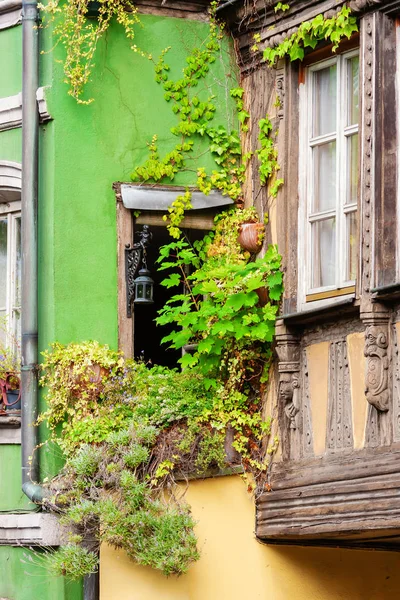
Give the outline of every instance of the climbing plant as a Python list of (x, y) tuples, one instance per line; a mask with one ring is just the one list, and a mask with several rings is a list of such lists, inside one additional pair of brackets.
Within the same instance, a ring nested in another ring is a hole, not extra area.
[[(50, 556), (48, 565), (54, 573), (76, 578), (97, 569), (98, 546), (102, 541), (125, 550), (137, 563), (154, 567), (167, 575), (183, 573), (199, 557), (190, 509), (182, 498), (175, 481), (190, 474), (204, 475), (211, 468), (223, 469), (229, 466), (225, 450), (226, 433), (232, 431), (232, 445), (245, 472), (252, 475), (249, 484), (261, 486), (268, 464), (265, 448), (271, 429), (271, 420), (262, 416), (262, 392), (268, 379), (275, 320), (282, 288), (279, 254), (274, 246), (269, 247), (264, 257), (255, 260), (237, 244), (240, 223), (257, 218), (254, 209), (231, 211), (220, 216), (213, 231), (194, 246), (182, 238), (162, 248), (159, 260), (160, 269), (169, 273), (162, 283), (169, 288), (186, 286), (186, 294), (176, 293), (159, 313), (158, 325), (173, 324), (178, 328), (162, 340), (175, 348), (197, 344), (193, 354), (187, 353), (181, 358), (182, 371), (125, 360), (120, 354), (94, 342), (63, 346), (57, 343), (44, 354), (41, 383), (47, 387), (48, 408), (38, 420), (47, 422), (51, 439), (62, 448), (66, 456), (66, 465), (57, 477), (48, 483), (47, 507), (59, 513), (70, 533), (67, 544)], [(269, 453), (274, 451), (277, 440), (270, 440)]]
[(68, 93), (80, 104), (90, 104), (94, 98), (83, 99), (85, 87), (89, 80), (94, 64), (94, 56), (100, 39), (105, 35), (113, 20), (117, 21), (122, 27), (133, 51), (145, 55), (133, 42), (135, 35), (135, 28), (140, 22), (135, 5), (131, 0), (98, 0), (98, 9), (93, 18), (88, 18), (95, 3), (91, 0), (50, 0), (45, 4), (39, 4), (44, 25), (52, 25), (56, 44), (60, 44), (64, 47), (65, 53), (63, 65), (65, 80), (69, 87)]
[(277, 58), (289, 57), (291, 61), (304, 58), (306, 48), (314, 49), (318, 43), (325, 40), (329, 41), (333, 44), (332, 49), (333, 53), (338, 48), (340, 41), (344, 38), (350, 38), (353, 33), (358, 31), (357, 19), (353, 15), (352, 17), (350, 8), (344, 5), (338, 13), (330, 18), (326, 18), (321, 14), (317, 15), (313, 20), (303, 22), (295, 32), (284, 40), (278, 45), (274, 47), (267, 47), (263, 52), (263, 59), (273, 66)]
[[(64, 346), (57, 344), (45, 355), (42, 382), (48, 388), (48, 409), (38, 420), (47, 422), (51, 439), (59, 444), (67, 457), (64, 470), (48, 484), (47, 507), (61, 514), (70, 531), (68, 543), (49, 558), (53, 571), (59, 574), (78, 577), (96, 570), (98, 545), (103, 541), (123, 550), (138, 563), (154, 567), (166, 574), (181, 574), (199, 557), (190, 509), (180, 496), (177, 480), (191, 473), (204, 474), (211, 468), (224, 469), (227, 465), (224, 447), (227, 431), (232, 431), (232, 447), (238, 452), (243, 469), (262, 490), (269, 452), (273, 453), (277, 441), (269, 439), (272, 423), (262, 415), (262, 401), (271, 362), (275, 321), (282, 292), (282, 275), (277, 247), (270, 245), (259, 259), (243, 251), (237, 241), (240, 224), (258, 218), (253, 209), (241, 210), (242, 186), (250, 153), (242, 154), (240, 134), (248, 132), (250, 115), (245, 104), (243, 88), (237, 87), (229, 91), (236, 104), (239, 127), (232, 131), (215, 121), (215, 97), (198, 93), (199, 82), (205, 79), (216, 59), (223, 33), (214, 16), (218, 2), (211, 2), (210, 33), (203, 44), (189, 53), (181, 78), (172, 79), (166, 59), (168, 47), (155, 64), (156, 79), (178, 120), (170, 132), (179, 140), (170, 151), (161, 157), (156, 133), (150, 141), (147, 161), (133, 169), (132, 180), (142, 182), (172, 182), (177, 173), (185, 169), (197, 139), (206, 139), (216, 166), (210, 173), (203, 166), (197, 166), (197, 187), (206, 194), (215, 188), (235, 201), (237, 207), (219, 216), (212, 232), (192, 246), (179, 228), (185, 211), (191, 207), (191, 189), (178, 196), (169, 210), (168, 227), (173, 240), (160, 250), (159, 269), (169, 271), (162, 284), (168, 288), (179, 288), (158, 314), (157, 325), (173, 325), (176, 329), (162, 341), (176, 349), (191, 347), (181, 358), (181, 371), (139, 364), (93, 342)], [(67, 51), (66, 76), (71, 83), (71, 93), (79, 102), (90, 73), (96, 43), (115, 14), (129, 36), (133, 36), (132, 26), (138, 23), (134, 7), (129, 17), (122, 17), (120, 0), (102, 0), (102, 24), (83, 23), (76, 4), (67, 0), (72, 22), (65, 21), (59, 36)], [(349, 37), (357, 26), (346, 7), (330, 20), (319, 16), (301, 27), (278, 47), (266, 49), (263, 58), (273, 64), (278, 56), (303, 59), (305, 47), (314, 47), (321, 39), (330, 39), (335, 48), (344, 35)], [(269, 191), (274, 197), (284, 180), (277, 178), (279, 167), (269, 115), (260, 120), (257, 150), (261, 184), (273, 183)], [(47, 11), (56, 17), (60, 8), (56, 0)], [(77, 54), (72, 54), (71, 40), (76, 40)], [(288, 6), (277, 3), (277, 10), (285, 11)]]

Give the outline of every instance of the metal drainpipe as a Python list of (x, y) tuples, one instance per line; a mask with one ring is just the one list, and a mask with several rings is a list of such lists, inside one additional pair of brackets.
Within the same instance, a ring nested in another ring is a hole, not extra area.
[(38, 298), (37, 220), (38, 188), (38, 161), (39, 117), (36, 96), (39, 80), (38, 12), (37, 0), (22, 0), (23, 64), (22, 101), (22, 177), (21, 202), (22, 224), (21, 240), (22, 252), (21, 303), (23, 308), (21, 317), (22, 357), (21, 375), (22, 401), (22, 426), (21, 430), (22, 446), (22, 489), (29, 498), (37, 502), (41, 499), (41, 488), (37, 484), (40, 477), (38, 455), (34, 450), (38, 444), (38, 429), (31, 424), (37, 419), (38, 403), (38, 387), (37, 374), (38, 352), (38, 320), (37, 316)]
[[(38, 174), (39, 116), (37, 105), (36, 93), (39, 86), (39, 51), (37, 26), (39, 19), (37, 1), (22, 0), (23, 54), (22, 111), (22, 175), (21, 198), (22, 226), (21, 244), (22, 248), (22, 267), (21, 296), (23, 309), (21, 318), (22, 346), (21, 384), (22, 390), (22, 421), (21, 425), (22, 453), (22, 490), (33, 502), (41, 504), (47, 493), (39, 483), (40, 475), (38, 453), (34, 451), (38, 444), (38, 429), (31, 424), (36, 421), (38, 410), (38, 380), (37, 375), (38, 353), (38, 245), (37, 240)], [(83, 588), (84, 600), (99, 600), (99, 573), (84, 577)]]

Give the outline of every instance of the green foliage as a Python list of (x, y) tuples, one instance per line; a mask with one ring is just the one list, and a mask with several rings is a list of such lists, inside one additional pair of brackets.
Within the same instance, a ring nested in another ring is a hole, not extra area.
[(0, 380), (7, 383), (10, 389), (19, 389), (20, 385), (21, 357), (21, 351), (19, 342), (9, 330), (9, 320), (7, 316), (2, 316), (0, 319), (0, 331), (1, 335), (0, 348)]
[(283, 12), (284, 12), (290, 9), (290, 6), (291, 5), (280, 2), (279, 2), (275, 5), (274, 10), (276, 14), (279, 10)]
[(304, 59), (305, 48), (314, 49), (318, 43), (324, 40), (330, 41), (333, 45), (333, 52), (337, 49), (340, 42), (343, 38), (350, 38), (353, 33), (358, 31), (357, 21), (355, 17), (351, 16), (351, 10), (345, 4), (340, 11), (333, 18), (325, 19), (321, 13), (310, 21), (303, 22), (295, 32), (276, 47), (269, 47), (264, 50), (263, 54), (263, 58), (273, 66), (277, 58), (281, 58), (288, 54), (291, 61)]
[[(236, 432), (234, 444), (241, 454), (247, 468), (263, 470), (261, 462), (253, 456), (253, 450), (266, 433), (265, 425), (259, 413), (259, 383), (267, 376), (271, 355), (271, 349), (279, 300), (282, 292), (282, 273), (280, 269), (280, 257), (274, 245), (269, 247), (262, 259), (250, 260), (250, 254), (242, 252), (237, 241), (239, 224), (254, 217), (254, 209), (247, 211), (233, 210), (218, 218), (213, 236), (208, 236), (203, 243), (197, 243), (194, 249), (184, 238), (161, 248), (159, 262), (161, 270), (175, 268), (176, 272), (165, 279), (163, 284), (171, 288), (185, 283), (186, 293), (174, 294), (160, 311), (157, 320), (158, 325), (172, 324), (177, 328), (162, 340), (176, 350), (189, 344), (197, 344), (194, 354), (185, 354), (179, 362), (190, 371), (195, 366), (204, 377), (205, 385), (214, 391), (213, 406), (203, 411), (201, 417), (217, 431), (232, 426)], [(268, 297), (265, 302), (261, 303), (259, 293), (264, 288)], [(249, 399), (254, 393), (258, 400), (253, 400), (249, 409)], [(194, 269), (190, 275), (186, 274), (189, 266)]]
[(71, 579), (79, 579), (85, 575), (97, 572), (98, 568), (98, 556), (94, 553), (79, 545), (71, 543), (56, 551), (47, 555), (47, 565), (50, 571), (55, 575), (62, 576), (66, 576)]
[[(62, 424), (66, 432), (73, 430), (78, 440), (89, 431), (93, 441), (98, 441), (99, 437), (107, 433), (112, 424), (109, 420), (109, 414), (101, 414), (101, 407), (96, 400), (103, 390), (105, 378), (115, 376), (120, 372), (123, 365), (123, 360), (121, 354), (112, 350), (107, 346), (103, 346), (97, 342), (88, 342), (76, 343), (65, 346), (57, 342), (51, 345), (51, 350), (43, 352), (42, 375), (39, 383), (47, 388), (46, 400), (49, 408), (39, 417), (38, 422), (46, 421), (49, 428), (54, 432), (58, 425)], [(91, 420), (92, 415), (102, 417), (99, 431), (94, 430)], [(124, 411), (115, 410), (116, 423), (124, 419)], [(75, 431), (76, 424), (79, 432)]]
[[(260, 162), (259, 175), (261, 184), (266, 184), (270, 178), (276, 174), (280, 168), (277, 161), (277, 153), (273, 139), (271, 138), (272, 124), (267, 114), (266, 117), (259, 121), (259, 134), (258, 139), (260, 143), (260, 148), (256, 150), (256, 154)], [(276, 180), (271, 188), (271, 196), (276, 197), (279, 188), (283, 183), (283, 179)]]
[(178, 144), (173, 151), (167, 154), (160, 160), (157, 144), (157, 135), (154, 135), (149, 146), (149, 157), (143, 165), (136, 168), (132, 176), (132, 181), (141, 181), (145, 182), (149, 181), (158, 182), (165, 178), (167, 178), (172, 181), (177, 173), (182, 167), (184, 163), (184, 153), (191, 151), (193, 142), (189, 141), (184, 144)]
[[(170, 76), (170, 68), (165, 59), (169, 48), (162, 52), (155, 66), (156, 81), (163, 86), (165, 99), (171, 106), (173, 113), (177, 116), (178, 122), (171, 130), (173, 135), (179, 137), (179, 143), (163, 157), (159, 156), (155, 135), (149, 146), (149, 156), (143, 164), (135, 168), (131, 176), (133, 181), (158, 182), (165, 180), (172, 181), (178, 171), (185, 170), (187, 158), (192, 154), (195, 141), (206, 138), (209, 143), (209, 150), (215, 161), (216, 167), (210, 174), (201, 165), (197, 170), (197, 186), (204, 194), (209, 194), (212, 189), (217, 189), (237, 202), (242, 200), (241, 186), (244, 181), (246, 164), (251, 154), (242, 155), (239, 132), (235, 130), (229, 131), (222, 125), (213, 125), (216, 109), (213, 95), (206, 95), (196, 89), (202, 80), (206, 81), (211, 74), (210, 67), (215, 62), (220, 50), (220, 42), (223, 36), (223, 27), (215, 21), (215, 12), (218, 2), (212, 2), (210, 6), (210, 26), (209, 35), (199, 48), (194, 48), (187, 57), (182, 77), (173, 81)], [(186, 209), (190, 207), (191, 192), (187, 189), (185, 194), (178, 197), (169, 208), (167, 219), (169, 232), (173, 238), (178, 239), (180, 234), (179, 227)], [(240, 128), (244, 132), (248, 131), (248, 120), (250, 116), (245, 108), (242, 88), (235, 88), (230, 91), (231, 97), (235, 100)]]
[[(177, 328), (174, 334), (165, 338), (175, 348), (181, 348), (188, 342), (198, 344), (194, 353), (182, 357), (183, 371), (125, 360), (119, 354), (95, 342), (67, 345), (55, 344), (44, 355), (41, 383), (47, 386), (48, 408), (38, 421), (46, 419), (50, 429), (50, 439), (59, 444), (66, 454), (65, 468), (48, 486), (53, 495), (47, 502), (48, 507), (62, 513), (62, 521), (71, 530), (70, 541), (59, 553), (51, 555), (49, 565), (52, 571), (73, 578), (92, 572), (96, 567), (96, 547), (104, 542), (125, 550), (134, 561), (160, 570), (167, 575), (183, 573), (198, 556), (190, 508), (175, 494), (175, 474), (204, 474), (211, 468), (223, 468), (227, 465), (224, 444), (227, 430), (233, 430), (233, 446), (240, 453), (243, 467), (258, 479), (266, 469), (264, 441), (270, 430), (270, 423), (261, 417), (261, 394), (269, 369), (274, 326), (282, 285), (279, 256), (274, 246), (268, 247), (264, 258), (255, 260), (237, 244), (239, 224), (257, 218), (254, 208), (228, 211), (218, 217), (214, 231), (193, 247), (182, 238), (160, 249), (160, 270), (176, 268), (163, 282), (169, 288), (186, 283), (187, 293), (175, 295), (159, 313), (158, 324), (173, 323)], [(88, 536), (95, 541), (91, 552), (80, 546)], [(257, 292), (266, 287), (268, 299), (261, 305)]]
[(179, 227), (184, 217), (184, 211), (192, 208), (191, 200), (192, 196), (191, 190), (187, 189), (183, 195), (178, 195), (169, 207), (168, 210), (168, 215), (164, 215), (163, 218), (164, 221), (169, 222), (167, 226), (170, 236), (176, 239), (180, 237), (180, 231)]
[[(128, 41), (132, 43), (134, 36), (134, 29), (140, 22), (135, 5), (131, 0), (99, 0), (100, 5), (98, 18), (89, 20), (87, 15), (90, 7), (91, 0), (49, 0), (46, 5), (38, 4), (46, 24), (54, 24), (53, 33), (57, 41), (64, 46), (66, 53), (63, 65), (64, 69), (65, 81), (69, 86), (69, 93), (78, 103), (89, 104), (93, 99), (82, 100), (85, 86), (88, 82), (94, 65), (94, 58), (98, 42), (106, 33), (114, 20), (123, 27)], [(145, 56), (134, 43), (131, 48)]]

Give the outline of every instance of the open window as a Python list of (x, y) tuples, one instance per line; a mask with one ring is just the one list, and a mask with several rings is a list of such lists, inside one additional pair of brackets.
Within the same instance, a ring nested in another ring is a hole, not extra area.
[[(183, 188), (124, 184), (115, 186), (117, 194), (118, 248), (118, 262), (119, 284), (118, 288), (119, 306), (118, 324), (119, 328), (119, 345), (126, 355), (168, 367), (176, 367), (182, 351), (168, 349), (167, 344), (161, 344), (161, 339), (170, 333), (167, 326), (157, 326), (155, 320), (158, 311), (172, 295), (177, 293), (177, 288), (169, 289), (162, 286), (161, 282), (167, 275), (166, 271), (158, 272), (155, 264), (160, 247), (171, 242), (163, 217), (172, 202), (178, 194), (184, 192)], [(154, 304), (134, 305), (131, 319), (127, 314), (126, 294), (127, 286), (125, 267), (125, 248), (135, 242), (137, 233), (145, 225), (149, 225), (153, 236), (151, 244), (147, 247), (147, 263), (154, 281)], [(214, 191), (208, 197), (194, 189), (192, 199), (193, 209), (187, 212), (181, 226), (187, 239), (191, 243), (202, 238), (213, 227), (214, 217), (220, 209), (233, 203), (231, 200)]]

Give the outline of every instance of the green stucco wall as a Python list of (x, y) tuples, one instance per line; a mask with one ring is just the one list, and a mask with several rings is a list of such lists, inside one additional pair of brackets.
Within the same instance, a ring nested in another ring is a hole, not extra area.
[[(87, 96), (96, 100), (88, 106), (79, 105), (68, 95), (61, 65), (53, 59), (62, 58), (62, 49), (58, 46), (54, 53), (42, 55), (41, 84), (48, 87), (46, 98), (53, 121), (41, 127), (40, 142), (39, 255), (39, 346), (42, 350), (55, 340), (63, 343), (94, 339), (117, 348), (117, 273), (116, 200), (112, 186), (115, 181), (130, 181), (131, 171), (147, 157), (147, 143), (158, 133), (160, 154), (172, 149), (179, 140), (169, 132), (178, 121), (164, 97), (164, 89), (154, 81), (154, 63), (133, 52), (120, 27), (115, 24), (99, 45)], [(172, 46), (166, 58), (174, 78), (180, 77), (189, 51), (207, 37), (208, 25), (202, 22), (142, 15), (143, 28), (138, 28), (135, 43), (156, 59), (166, 46)], [(217, 107), (215, 122), (231, 126), (234, 112), (228, 89), (237, 85), (236, 72), (231, 67), (230, 45), (226, 42), (205, 88), (199, 93), (206, 97), (214, 93)], [(207, 148), (200, 143), (193, 154), (189, 172), (178, 174), (173, 184), (194, 184), (197, 166), (216, 167), (213, 159), (203, 151)], [(59, 463), (49, 449), (45, 448), (41, 456), (43, 477), (56, 470)], [(41, 32), (42, 49), (51, 48), (50, 30), (46, 29)]]
[(0, 31), (0, 56), (1, 60), (0, 85), (0, 98), (15, 95), (21, 92), (22, 86), (22, 27), (18, 26)]
[[(8, 511), (12, 512), (24, 509), (33, 508), (33, 506), (28, 500), (21, 488), (22, 484), (21, 477), (21, 453), (19, 445), (0, 445), (0, 481), (2, 484), (0, 487), (0, 511)], [(7, 485), (3, 484), (7, 481)]]
[[(90, 106), (79, 106), (67, 93), (61, 66), (55, 59), (62, 57), (62, 47), (41, 56), (40, 85), (48, 86), (46, 97), (53, 121), (40, 126), (39, 174), (39, 348), (44, 349), (53, 341), (67, 342), (92, 339), (117, 347), (117, 283), (116, 200), (112, 185), (116, 181), (130, 181), (130, 172), (147, 157), (147, 142), (158, 133), (160, 154), (172, 149), (178, 141), (169, 131), (178, 121), (164, 97), (164, 90), (155, 82), (153, 63), (134, 53), (119, 26), (114, 25), (99, 46), (88, 94), (96, 99)], [(63, 579), (50, 579), (37, 557), (26, 564), (26, 550), (0, 546), (0, 596), (14, 600), (81, 600), (81, 585), (68, 586)], [(144, 27), (138, 30), (135, 43), (156, 58), (166, 46), (172, 46), (167, 58), (173, 77), (179, 77), (191, 49), (206, 37), (208, 24), (196, 21), (147, 16), (142, 17)], [(21, 492), (20, 469), (20, 446), (0, 446), (0, 482), (8, 482), (0, 490), (0, 511), (26, 510), (30, 505)], [(21, 92), (21, 27), (0, 31), (0, 53), (2, 68), (0, 75), (0, 98)], [(228, 90), (236, 85), (236, 74), (229, 66), (228, 42), (202, 94), (215, 94), (218, 112), (214, 121), (226, 124), (226, 116), (234, 113)], [(0, 160), (21, 161), (21, 129), (0, 132)], [(201, 160), (190, 162), (190, 172), (179, 174), (174, 182), (178, 185), (194, 183), (197, 166), (214, 167), (213, 159), (205, 153), (206, 146), (200, 143), (192, 156), (202, 155)], [(51, 476), (60, 467), (60, 455), (49, 444), (40, 449), (41, 477)], [(50, 28), (40, 31), (42, 49), (49, 50), (53, 44)], [(42, 439), (46, 438), (46, 428), (42, 427)]]
[(33, 553), (28, 548), (0, 547), (0, 597), (12, 600), (82, 600), (82, 587), (81, 582), (68, 582), (63, 578), (50, 576), (45, 568), (41, 552)]
[[(6, 511), (23, 510), (29, 508), (30, 504), (28, 500), (21, 490), (21, 454), (19, 445), (0, 445), (0, 480), (2, 484), (0, 488), (0, 511)], [(17, 94), (21, 91), (22, 81), (22, 64), (21, 60), (22, 48), (21, 26), (0, 31), (0, 54), (1, 60), (0, 83), (0, 98)], [(21, 128), (0, 132), (0, 160), (21, 163), (22, 145)]]
[[(153, 64), (132, 51), (119, 26), (114, 26), (98, 49), (95, 68), (87, 92), (96, 99), (90, 106), (79, 106), (67, 93), (60, 64), (53, 63), (51, 87), (47, 95), (49, 110), (55, 120), (42, 136), (42, 172), (40, 206), (40, 244), (42, 260), (40, 282), (41, 313), (40, 324), (40, 347), (45, 347), (54, 340), (66, 342), (73, 340), (94, 339), (117, 346), (116, 217), (116, 203), (112, 185), (116, 181), (129, 181), (131, 171), (147, 157), (147, 144), (154, 133), (158, 134), (161, 153), (173, 148), (179, 139), (171, 135), (170, 129), (178, 121), (164, 97), (163, 89), (154, 80)], [(135, 41), (139, 47), (157, 57), (164, 47), (172, 46), (167, 58), (174, 76), (180, 76), (189, 50), (207, 35), (208, 26), (204, 23), (143, 15), (143, 29), (139, 29)], [(215, 120), (233, 108), (226, 90), (235, 85), (235, 72), (230, 72), (227, 80), (221, 63), (217, 61), (208, 94), (216, 94), (220, 113)], [(175, 184), (194, 183), (194, 172), (176, 176)], [(202, 156), (201, 163), (193, 161), (191, 170), (200, 164), (210, 166), (214, 163), (209, 156)], [(228, 55), (224, 52), (222, 62), (227, 63)]]
[(22, 146), (22, 131), (20, 127), (16, 129), (8, 130), (0, 132), (0, 160), (4, 160), (16, 162), (21, 162)]

